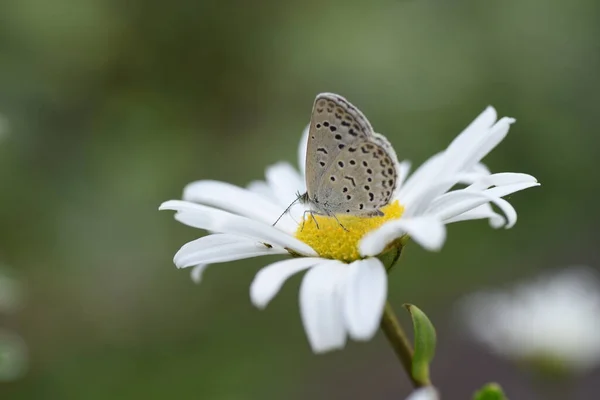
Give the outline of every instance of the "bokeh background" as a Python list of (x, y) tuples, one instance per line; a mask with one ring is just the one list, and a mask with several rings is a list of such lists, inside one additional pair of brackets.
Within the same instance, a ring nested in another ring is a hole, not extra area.
[[(531, 172), (543, 186), (510, 196), (520, 218), (514, 229), (494, 231), (483, 221), (452, 225), (443, 252), (431, 254), (412, 244), (389, 280), (392, 304), (415, 303), (428, 313), (438, 328), (439, 348), (433, 367), (433, 380), (447, 399), (464, 399), (485, 382), (498, 380), (513, 399), (534, 399), (533, 379), (466, 338), (456, 318), (454, 303), (465, 294), (569, 264), (600, 266), (598, 247), (598, 171), (600, 84), (600, 3), (594, 0), (316, 1), (266, 1), (138, 0), (1, 0), (0, 5), (0, 111), (9, 125), (0, 145), (0, 259), (23, 284), (25, 304), (18, 313), (0, 318), (3, 327), (21, 335), (29, 349), (29, 370), (20, 380), (0, 384), (1, 399), (402, 399), (411, 387), (381, 333), (371, 343), (350, 343), (344, 351), (317, 356), (311, 353), (300, 322), (297, 300), (298, 275), (265, 311), (252, 308), (247, 290), (255, 272), (270, 259), (247, 260), (210, 267), (200, 285), (192, 283), (188, 271), (175, 269), (171, 258), (181, 245), (202, 233), (174, 222), (171, 213), (156, 211), (162, 201), (180, 197), (184, 184), (199, 179), (218, 179), (241, 185), (263, 177), (265, 167), (282, 159), (296, 163), (297, 144), (317, 92), (339, 92), (363, 110), (377, 130), (390, 138), (400, 158), (417, 164), (444, 147), (488, 104), (517, 119), (507, 139), (484, 161), (495, 171)], [(600, 371), (580, 378), (573, 398), (589, 399), (593, 390), (600, 390)]]

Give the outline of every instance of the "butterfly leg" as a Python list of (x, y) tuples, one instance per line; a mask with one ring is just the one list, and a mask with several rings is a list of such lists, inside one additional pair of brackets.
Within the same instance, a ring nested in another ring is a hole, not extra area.
[(310, 211), (310, 214), (318, 230), (319, 229), (320, 229), (318, 222), (315, 217), (313, 211)]
[(316, 225), (317, 229), (320, 229), (318, 222), (315, 217), (315, 214), (329, 217), (333, 217), (342, 229), (343, 229), (347, 232), (349, 232), (349, 230), (342, 224), (334, 213), (328, 214), (312, 210), (305, 210), (303, 216), (303, 222), (301, 230), (303, 230), (305, 222), (306, 222), (306, 213), (310, 213), (311, 217)]
[(347, 232), (349, 232), (349, 231), (339, 220), (335, 214), (331, 214), (331, 215), (336, 221), (340, 226), (341, 227)]
[[(303, 221), (301, 231), (303, 231), (305, 223), (306, 223), (306, 214), (309, 213), (310, 213), (311, 216), (318, 230), (319, 228), (320, 230), (319, 225), (314, 215), (316, 213), (312, 210), (305, 210), (303, 214)], [(317, 215), (322, 215), (318, 213), (317, 213)]]

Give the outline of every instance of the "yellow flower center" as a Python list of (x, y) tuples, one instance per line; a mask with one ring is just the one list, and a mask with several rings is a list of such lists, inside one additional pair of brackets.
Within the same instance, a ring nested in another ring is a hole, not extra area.
[(295, 236), (313, 248), (321, 257), (348, 262), (354, 261), (362, 258), (359, 253), (358, 246), (359, 241), (368, 233), (379, 227), (384, 223), (391, 220), (400, 218), (405, 208), (397, 201), (382, 208), (383, 216), (357, 216), (337, 214), (337, 218), (307, 213), (304, 220), (299, 223)]

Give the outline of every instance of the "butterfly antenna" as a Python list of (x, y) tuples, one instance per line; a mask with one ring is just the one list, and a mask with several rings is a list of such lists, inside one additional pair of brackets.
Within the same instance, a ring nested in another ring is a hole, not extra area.
[(301, 199), (301, 195), (298, 193), (297, 192), (297, 197), (283, 212), (272, 225), (273, 226), (275, 226), (280, 220), (291, 208), (294, 205)]

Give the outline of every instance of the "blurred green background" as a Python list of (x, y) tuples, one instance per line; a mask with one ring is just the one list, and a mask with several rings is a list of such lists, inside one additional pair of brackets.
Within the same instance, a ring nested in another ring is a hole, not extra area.
[[(412, 1), (231, 1), (1, 0), (0, 5), (0, 111), (10, 126), (0, 145), (0, 256), (24, 285), (26, 304), (17, 314), (0, 318), (3, 327), (19, 333), (29, 346), (29, 371), (21, 380), (0, 384), (1, 399), (384, 399), (403, 399), (411, 387), (381, 334), (369, 343), (350, 343), (344, 351), (313, 356), (301, 326), (297, 301), (298, 275), (264, 312), (251, 307), (247, 290), (255, 272), (273, 259), (246, 260), (210, 267), (201, 285), (192, 284), (187, 270), (176, 270), (171, 259), (180, 246), (202, 233), (175, 222), (170, 213), (156, 211), (162, 201), (180, 197), (185, 183), (201, 179), (218, 179), (241, 185), (263, 177), (265, 167), (282, 159), (295, 163), (299, 135), (308, 121), (315, 94), (325, 91), (339, 92), (363, 110), (377, 130), (391, 139), (400, 159), (411, 159), (415, 166), (446, 146), (488, 103), (517, 120), (508, 137), (485, 161), (493, 171), (527, 172), (539, 178), (543, 187), (516, 194), (509, 199), (519, 212), (519, 221), (514, 229), (494, 231), (483, 221), (452, 225), (443, 252), (429, 253), (412, 244), (390, 280), (390, 298), (398, 309), (403, 302), (417, 303), (436, 322), (440, 342), (431, 377), (447, 399), (467, 399), (474, 389), (487, 381), (498, 380), (512, 399), (532, 398), (531, 380), (464, 337), (452, 306), (457, 298), (483, 286), (492, 286), (568, 264), (600, 265), (598, 250), (598, 109), (600, 105), (600, 3), (594, 0)], [(579, 396), (600, 389), (598, 372), (579, 381)]]

